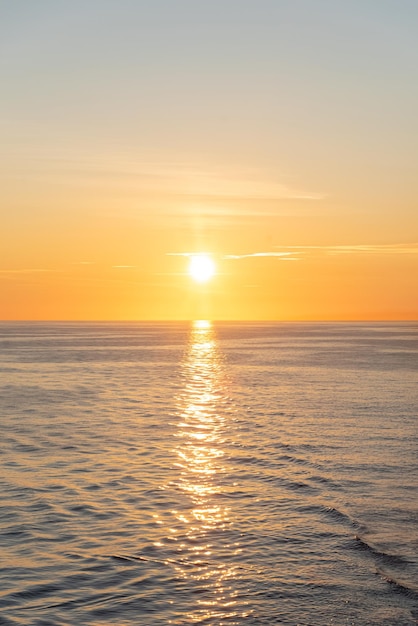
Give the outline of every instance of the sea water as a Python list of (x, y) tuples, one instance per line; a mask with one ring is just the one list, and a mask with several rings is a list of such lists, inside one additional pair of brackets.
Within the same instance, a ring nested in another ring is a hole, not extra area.
[(332, 625), (408, 626), (418, 622), (417, 455), (418, 323), (198, 323), (0, 323), (0, 625), (137, 625), (156, 626), (196, 624), (321, 626)]

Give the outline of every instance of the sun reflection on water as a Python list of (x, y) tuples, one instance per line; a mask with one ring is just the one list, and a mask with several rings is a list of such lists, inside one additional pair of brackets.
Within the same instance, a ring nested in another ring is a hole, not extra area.
[(177, 476), (174, 486), (189, 498), (189, 506), (180, 511), (171, 511), (178, 523), (182, 537), (178, 537), (179, 545), (179, 558), (172, 564), (190, 595), (189, 623), (204, 622), (227, 619), (229, 624), (239, 623), (234, 620), (245, 615), (237, 610), (237, 588), (235, 584), (238, 574), (237, 555), (241, 550), (233, 530), (233, 521), (230, 508), (224, 504), (223, 497), (226, 493), (228, 480), (225, 455), (231, 411), (227, 395), (228, 382), (211, 323), (203, 320), (194, 323), (191, 329), (189, 347), (183, 363), (184, 388), (178, 399), (177, 444), (175, 448)]

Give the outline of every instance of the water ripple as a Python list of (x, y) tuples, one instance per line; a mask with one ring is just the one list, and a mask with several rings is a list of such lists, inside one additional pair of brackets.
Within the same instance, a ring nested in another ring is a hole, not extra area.
[(418, 335), (417, 325), (375, 325), (203, 324), (192, 326), (181, 324), (0, 324), (1, 489), (0, 494), (0, 626), (139, 624), (154, 626), (195, 624), (253, 626), (278, 624), (312, 626), (413, 626), (418, 616), (415, 489), (413, 469), (416, 458), (416, 371), (409, 360), (399, 361), (408, 341), (410, 357)]

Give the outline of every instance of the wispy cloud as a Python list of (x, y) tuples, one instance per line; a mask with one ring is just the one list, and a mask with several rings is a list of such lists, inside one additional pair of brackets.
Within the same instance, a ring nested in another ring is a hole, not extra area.
[(308, 200), (320, 200), (324, 198), (325, 194), (307, 190), (300, 189), (294, 186), (272, 180), (265, 180), (254, 177), (236, 176), (223, 176), (213, 172), (207, 172), (203, 173), (194, 173), (188, 176), (184, 176), (181, 186), (184, 194), (191, 196), (196, 196), (230, 199), (236, 198), (266, 200), (283, 200), (287, 199)]
[(169, 256), (176, 256), (189, 257), (198, 254), (207, 254), (210, 256), (217, 256), (222, 259), (227, 260), (238, 260), (250, 258), (276, 258), (282, 261), (300, 261), (316, 254), (332, 256), (343, 255), (413, 255), (418, 254), (418, 243), (410, 244), (363, 244), (345, 245), (327, 246), (305, 245), (283, 246), (277, 246), (281, 250), (273, 251), (266, 251), (248, 252), (241, 254), (222, 254), (214, 255), (209, 252), (171, 252), (166, 254)]
[(26, 162), (32, 178), (43, 180), (50, 180), (99, 186), (107, 189), (111, 187), (120, 191), (133, 190), (147, 194), (166, 194), (210, 200), (285, 200), (303, 200), (310, 201), (321, 200), (327, 196), (321, 191), (306, 189), (301, 185), (290, 181), (284, 172), (273, 173), (267, 176), (256, 168), (233, 169), (228, 165), (222, 164), (218, 167), (211, 164), (204, 164), (200, 167), (190, 162), (139, 161), (124, 154), (78, 154), (67, 150), (65, 154), (51, 148), (44, 148), (44, 153), (40, 155), (39, 150), (27, 153), (25, 158), (21, 156), (14, 165), (19, 173), (22, 162)]
[(170, 252), (165, 254), (168, 256), (177, 256), (188, 257), (200, 255), (204, 255), (213, 256), (210, 252), (199, 251), (197, 252)]
[(0, 269), (0, 273), (3, 274), (23, 274), (40, 273), (44, 273), (57, 272), (61, 270), (51, 269), (42, 269), (34, 268), (32, 269), (25, 268), (21, 269)]
[(395, 255), (418, 254), (418, 243), (398, 244), (363, 244), (347, 245), (325, 246), (280, 246), (280, 248), (288, 250), (294, 250), (302, 254), (306, 254), (312, 252), (324, 253), (330, 255), (366, 254), (371, 255)]
[[(300, 260), (295, 256), (299, 254), (298, 252), (288, 251), (277, 252), (273, 251), (267, 252), (261, 252), (247, 253), (239, 255), (235, 254), (226, 254), (218, 255), (220, 258), (228, 260), (237, 260), (246, 258), (257, 257), (273, 257), (278, 258), (281, 260)], [(187, 257), (199, 255), (203, 255), (214, 256), (211, 252), (171, 252), (166, 254), (169, 256), (178, 256)]]
[[(290, 257), (294, 256), (295, 252), (282, 251), (284, 252), (260, 252), (250, 253), (239, 255), (224, 255), (223, 259), (240, 259), (254, 257), (277, 257), (283, 260), (289, 260), (289, 256)], [(291, 259), (294, 260), (300, 260), (298, 259)]]
[[(280, 176), (269, 179), (264, 178), (258, 171), (227, 172), (209, 168), (197, 168), (189, 163), (180, 164), (155, 164), (138, 163), (135, 168), (132, 163), (128, 169), (140, 185), (150, 191), (155, 190), (160, 194), (162, 189), (172, 193), (188, 196), (217, 199), (239, 199), (282, 200), (287, 199), (310, 200), (320, 200), (326, 197), (324, 193), (306, 189), (280, 180)], [(136, 169), (134, 174), (132, 169)]]

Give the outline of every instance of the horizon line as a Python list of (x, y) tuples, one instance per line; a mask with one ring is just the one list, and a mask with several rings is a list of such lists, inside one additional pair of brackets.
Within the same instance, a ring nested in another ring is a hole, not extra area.
[(340, 319), (278, 319), (274, 318), (270, 319), (246, 319), (218, 318), (214, 319), (206, 318), (162, 319), (96, 319), (0, 319), (0, 323), (89, 323), (185, 323), (189, 323), (199, 321), (208, 321), (214, 323), (401, 323), (414, 322), (418, 323), (418, 317), (416, 318), (358, 318), (352, 319), (348, 318)]

